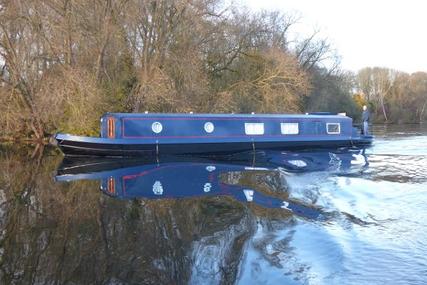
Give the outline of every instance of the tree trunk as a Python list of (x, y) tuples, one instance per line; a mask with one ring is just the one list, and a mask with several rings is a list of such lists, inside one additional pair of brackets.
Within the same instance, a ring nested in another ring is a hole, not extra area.
[(44, 136), (44, 130), (43, 125), (39, 117), (33, 102), (33, 98), (31, 90), (26, 83), (22, 80), (19, 83), (16, 87), (17, 90), (24, 105), (29, 111), (30, 120), (30, 124), (29, 126), (33, 132), (37, 140), (42, 140)]
[(423, 121), (424, 113), (425, 109), (427, 105), (427, 101), (425, 101), (420, 111), (419, 116), (419, 122), (421, 123)]
[(388, 119), (386, 111), (384, 104), (384, 100), (382, 96), (381, 95), (380, 102), (381, 106), (384, 117), (386, 122), (388, 121)]

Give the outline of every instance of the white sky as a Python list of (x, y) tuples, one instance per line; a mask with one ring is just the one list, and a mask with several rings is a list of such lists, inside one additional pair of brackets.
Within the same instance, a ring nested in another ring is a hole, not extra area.
[(234, 3), (240, 3), (253, 10), (279, 10), (283, 12), (298, 12), (301, 16), (300, 23), (294, 27), (294, 32), (304, 34), (317, 28), (321, 30), (323, 36), (326, 36), (338, 51), (342, 58), (342, 68), (355, 71), (367, 66), (376, 66), (387, 67), (411, 73), (417, 71), (427, 71), (427, 1), (419, 0), (323, 0), (238, 0)]

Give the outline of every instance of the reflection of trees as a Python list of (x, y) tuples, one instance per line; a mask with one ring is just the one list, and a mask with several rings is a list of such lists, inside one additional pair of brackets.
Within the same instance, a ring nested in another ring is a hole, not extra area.
[[(30, 155), (20, 156), (10, 151), (4, 151), (0, 156), (0, 248), (0, 284), (59, 283), (89, 284), (122, 283), (166, 284), (187, 283), (231, 284), (236, 280), (239, 267), (248, 265), (241, 259), (246, 249), (258, 251), (257, 263), (267, 262), (269, 268), (273, 266), (287, 268), (285, 273), (303, 278), (308, 272), (304, 264), (294, 257), (295, 251), (290, 244), (295, 224), (294, 216), (308, 217), (293, 211), (265, 208), (254, 203), (240, 203), (237, 196), (206, 197), (202, 198), (147, 200), (143, 199), (123, 200), (109, 197), (99, 190), (99, 183), (95, 181), (85, 181), (56, 184), (52, 178), (52, 171), (58, 163), (59, 157), (51, 156), (29, 159)], [(236, 187), (232, 190), (252, 189), (267, 196), (287, 201), (302, 213), (319, 212), (327, 222), (342, 216), (351, 223), (366, 223), (358, 217), (336, 211), (328, 213), (314, 205), (318, 195), (310, 196), (314, 191), (308, 188), (310, 181), (316, 185), (330, 175), (329, 171), (317, 172), (311, 177), (306, 174), (287, 176), (283, 171), (252, 169), (248, 171), (235, 171), (221, 174), (221, 182)], [(295, 191), (293, 184), (296, 178), (300, 179), (304, 198), (289, 196), (288, 189)]]
[[(114, 199), (100, 193), (98, 182), (83, 181), (76, 183), (54, 184), (51, 174), (58, 161), (56, 157), (45, 157), (39, 160), (28, 161), (18, 155), (7, 152), (1, 155), (0, 162), (2, 171), (0, 175), (1, 205), (1, 247), (0, 276), (2, 284), (19, 283), (52, 283), (101, 284), (107, 282), (150, 283), (186, 283), (192, 273), (195, 245), (202, 246), (204, 241), (227, 246), (228, 250), (221, 257), (219, 279), (231, 281), (235, 279), (243, 245), (249, 234), (250, 216), (244, 206), (227, 197), (179, 200), (143, 201), (139, 200), (127, 201)], [(223, 235), (215, 233), (229, 232)]]

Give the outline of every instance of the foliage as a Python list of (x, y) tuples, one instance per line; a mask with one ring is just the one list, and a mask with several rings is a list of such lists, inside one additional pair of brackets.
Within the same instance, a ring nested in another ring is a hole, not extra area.
[(288, 112), (292, 113), (301, 111), (301, 102), (302, 96), (307, 95), (309, 84), (306, 73), (299, 67), (294, 56), (278, 50), (269, 50), (261, 53), (255, 53), (249, 54), (237, 62), (235, 66), (238, 71), (234, 76), (234, 81), (227, 89), (233, 95), (234, 105), (238, 108), (232, 111), (248, 113), (252, 111), (279, 113)]
[(357, 78), (358, 87), (367, 103), (372, 107), (376, 121), (384, 121), (396, 123), (416, 123), (425, 121), (427, 118), (427, 73), (422, 72), (418, 72), (411, 74), (385, 68), (373, 67), (375, 68), (365, 68), (359, 71)]
[(88, 135), (97, 133), (99, 116), (104, 112), (269, 112), (274, 113), (314, 111), (345, 111), (353, 116), (360, 113), (350, 96), (357, 86), (374, 109), (377, 119), (413, 121), (425, 120), (425, 74), (404, 75), (392, 70), (377, 68), (361, 70), (356, 77), (339, 71), (339, 62), (334, 49), (328, 41), (319, 37), (317, 31), (307, 37), (291, 37), (290, 32), (299, 19), (295, 15), (276, 12), (250, 12), (219, 0), (197, 1), (145, 0), (113, 0), (97, 1), (71, 0), (5, 0), (0, 3), (0, 124), (3, 137), (29, 137), (40, 139), (59, 130)]
[(316, 69), (312, 71), (312, 82), (315, 87), (306, 101), (306, 110), (310, 112), (318, 111), (342, 113), (343, 112), (357, 120), (360, 116), (360, 112), (356, 102), (352, 96), (353, 78), (351, 73), (337, 72), (333, 74), (324, 69)]

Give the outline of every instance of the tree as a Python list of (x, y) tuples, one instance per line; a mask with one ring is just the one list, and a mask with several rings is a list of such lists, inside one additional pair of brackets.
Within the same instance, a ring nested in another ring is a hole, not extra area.
[(388, 113), (386, 103), (387, 99), (386, 97), (390, 94), (390, 90), (392, 89), (396, 75), (396, 71), (385, 68), (375, 67), (373, 68), (367, 68), (360, 70), (357, 77), (359, 89), (365, 94), (367, 101), (374, 103), (375, 110), (377, 114), (381, 113), (385, 121), (388, 121)]
[(238, 107), (237, 112), (268, 112), (281, 113), (286, 112), (293, 113), (302, 111), (302, 98), (308, 93), (309, 83), (307, 75), (296, 63), (296, 59), (293, 55), (277, 50), (272, 50), (250, 54), (236, 62), (236, 81), (227, 89), (232, 93)]
[(410, 89), (413, 93), (413, 98), (412, 102), (413, 102), (411, 106), (412, 110), (415, 110), (416, 117), (416, 121), (421, 122), (426, 119), (427, 97), (427, 73), (423, 72), (418, 72), (411, 74), (409, 83)]
[(360, 118), (360, 112), (355, 100), (352, 98), (354, 82), (354, 75), (348, 72), (337, 72), (332, 74), (326, 69), (322, 68), (312, 69), (311, 75), (312, 79), (312, 89), (310, 94), (305, 101), (305, 110), (310, 111), (316, 111), (335, 112), (337, 113), (344, 112), (355, 119)]

